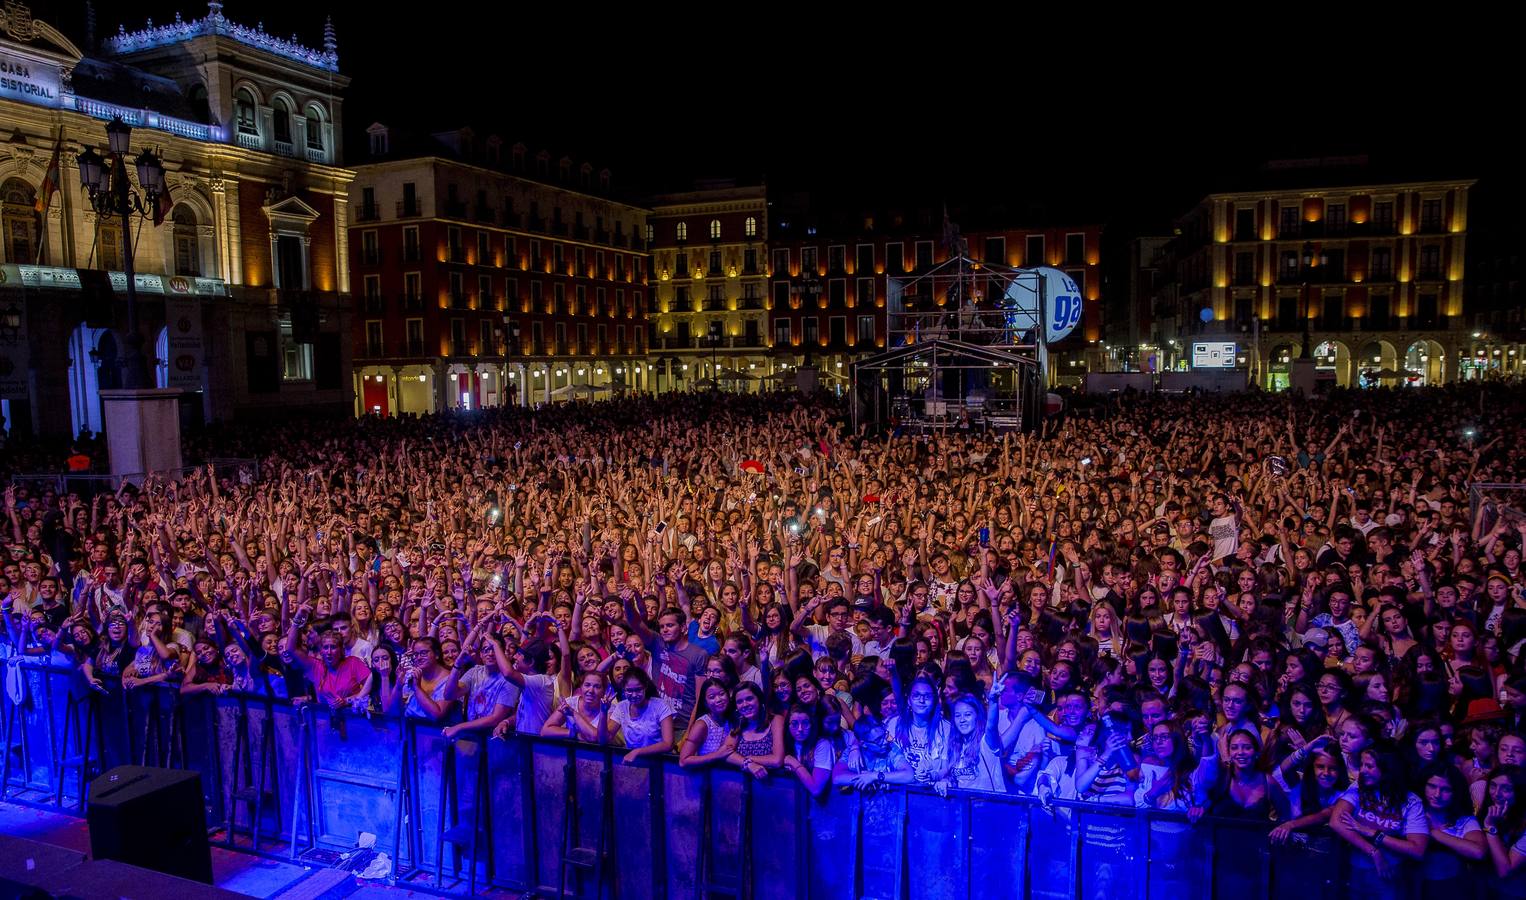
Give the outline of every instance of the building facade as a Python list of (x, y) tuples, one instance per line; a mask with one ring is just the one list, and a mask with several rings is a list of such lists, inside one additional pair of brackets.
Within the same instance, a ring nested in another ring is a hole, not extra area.
[(730, 390), (758, 390), (772, 373), (768, 346), (768, 207), (765, 187), (727, 184), (652, 198), (649, 221), (656, 302), (652, 315), (650, 347), (656, 390), (683, 389), (699, 384)]
[(1487, 330), (1466, 301), (1465, 282), (1471, 179), (1211, 194), (1179, 220), (1172, 253), (1171, 308), (1160, 318), (1155, 342), (1184, 348), (1194, 340), (1234, 340), (1239, 346), (1239, 361), (1251, 382), (1272, 390), (1288, 386), (1290, 365), (1308, 346), (1321, 381), (1340, 386), (1435, 384), (1479, 376), (1485, 369), (1477, 360), (1517, 356), (1520, 348), (1489, 345)]
[(132, 127), (130, 158), (151, 147), (163, 161), (169, 193), (157, 226), (149, 215), (131, 220), (140, 330), (154, 359), (158, 385), (183, 389), (182, 418), (187, 423), (350, 407), (347, 200), (352, 173), (341, 166), (341, 96), (348, 80), (338, 72), (337, 40), (329, 27), (321, 50), (306, 47), (227, 20), (215, 2), (204, 19), (119, 33), (86, 50), (18, 4), (7, 3), (0, 24), (0, 120), (5, 123), (0, 159), (3, 241), (0, 251), (0, 385), (8, 428), (53, 437), (102, 430), (99, 390), (121, 383), (116, 363), (127, 320), (122, 221), (97, 214), (81, 183), (75, 157), (86, 148), (105, 148), (107, 123), (115, 117)]
[(469, 127), (418, 139), (377, 123), (368, 129), (370, 160), (355, 169), (349, 254), (355, 298), (356, 413), (384, 415), (539, 402), (648, 388), (646, 210), (610, 197), (610, 173), (570, 159), (476, 135)]
[[(769, 337), (776, 368), (814, 364), (829, 382), (846, 377), (855, 359), (885, 350), (887, 337), (887, 278), (918, 275), (950, 259), (947, 237), (924, 216), (918, 225), (893, 216), (863, 216), (851, 228), (818, 226), (797, 220), (777, 222), (769, 246)], [(1070, 356), (1080, 357), (1085, 347), (1101, 338), (1101, 227), (1091, 226), (1036, 228), (988, 227), (962, 233), (970, 259), (1015, 267), (1052, 266), (1073, 276), (1087, 301), (1083, 322), (1053, 357), (1051, 373), (1064, 372)]]

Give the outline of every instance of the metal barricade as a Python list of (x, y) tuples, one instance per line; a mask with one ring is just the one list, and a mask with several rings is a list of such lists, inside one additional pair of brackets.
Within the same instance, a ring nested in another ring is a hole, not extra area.
[(1022, 796), (953, 791), (946, 798), (916, 786), (809, 796), (782, 773), (759, 781), (727, 767), (683, 769), (672, 756), (650, 757), (635, 766), (622, 763), (623, 750), (548, 738), (488, 739), (480, 734), (447, 741), (435, 723), (307, 706), (260, 694), (183, 695), (172, 686), (90, 689), (73, 670), (15, 658), (0, 660), (4, 686), (0, 709), (4, 754), (0, 799), (78, 812), (90, 777), (115, 765), (145, 761), (200, 771), (211, 822), (221, 825), (225, 847), (322, 863), (356, 847), (364, 831), (391, 857), (394, 877), (410, 886), (474, 893), (483, 885), (550, 896), (630, 900), (725, 895), (753, 900), (866, 897), (917, 900), (1003, 896), (1046, 898), (1311, 898), (1333, 894), (1345, 881), (1345, 849), (1329, 832), (1308, 834), (1284, 847), (1269, 847), (1265, 825), (1216, 819), (1190, 824), (1179, 814), (1056, 801), (1049, 810)]

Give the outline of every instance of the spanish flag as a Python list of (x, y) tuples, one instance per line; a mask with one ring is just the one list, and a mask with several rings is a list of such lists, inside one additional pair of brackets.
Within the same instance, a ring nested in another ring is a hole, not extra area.
[(51, 160), (44, 177), (40, 194), (34, 204), (35, 211), (40, 214), (45, 212), (50, 204), (52, 195), (58, 190), (61, 183), (60, 160), (62, 137), (62, 130), (60, 129)]

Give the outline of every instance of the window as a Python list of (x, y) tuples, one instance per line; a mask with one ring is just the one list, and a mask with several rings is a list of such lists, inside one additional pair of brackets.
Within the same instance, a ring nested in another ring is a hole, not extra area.
[(614, 308), (611, 310), (611, 314), (617, 316), (626, 312), (625, 307), (625, 290), (617, 288), (615, 294)]
[(543, 299), (543, 282), (539, 279), (535, 279), (530, 282), (530, 297), (533, 311), (541, 312), (541, 306)]
[(903, 274), (905, 270), (904, 265), (904, 246), (902, 242), (896, 241), (885, 244), (885, 270), (888, 274), (895, 275)]
[(404, 274), (404, 293), (405, 301), (411, 304), (420, 301), (422, 296), (421, 287), (421, 273), (417, 272), (409, 272)]
[(120, 226), (113, 219), (98, 219), (96, 258), (98, 262), (97, 268), (109, 271), (122, 271), (122, 232)]
[(477, 232), (477, 257), (476, 264), (480, 266), (490, 266), (495, 264), (490, 247), (490, 239), (487, 232)]
[(306, 144), (309, 149), (319, 151), (324, 149), (323, 131), (324, 117), (321, 109), (315, 105), (307, 108), (306, 123)]
[(1027, 267), (1036, 267), (1046, 265), (1045, 252), (1045, 240), (1043, 234), (1031, 235), (1026, 237), (1023, 265)]
[(366, 355), (373, 358), (383, 356), (385, 352), (383, 338), (383, 322), (379, 320), (371, 320), (366, 322)]
[(1283, 277), (1297, 276), (1299, 269), (1299, 260), (1298, 251), (1292, 250), (1283, 250), (1280, 256), (1280, 272)]
[(403, 198), (399, 215), (404, 216), (416, 216), (420, 213), (415, 182), (404, 182), (403, 187)]
[(859, 316), (857, 320), (857, 343), (862, 346), (867, 345), (873, 345), (875, 338), (875, 321), (873, 316)]
[(774, 282), (772, 286), (773, 294), (773, 308), (777, 310), (787, 309), (790, 295), (790, 285), (786, 282)]
[(281, 334), (283, 350), (283, 379), (287, 381), (310, 381), (312, 377), (312, 345), (308, 343), (297, 343), (293, 340), (291, 324), (287, 321), (281, 325)]
[(1069, 265), (1081, 265), (1085, 263), (1085, 235), (1072, 233), (1066, 235), (1065, 256), (1065, 262)]
[(478, 309), (485, 310), (498, 308), (492, 290), (492, 277), (487, 275), (478, 275)]
[(380, 276), (376, 275), (366, 275), (363, 279), (364, 310), (369, 314), (380, 314), (384, 311)]
[(834, 347), (845, 347), (847, 343), (846, 316), (834, 316), (829, 319), (829, 344)]
[(1327, 232), (1331, 234), (1341, 234), (1345, 232), (1347, 227), (1347, 207), (1345, 203), (1332, 203), (1327, 203), (1326, 212), (1326, 222)]
[(859, 244), (856, 248), (856, 258), (855, 273), (862, 275), (871, 274), (874, 270), (874, 246), (870, 244)]
[(544, 334), (544, 327), (542, 322), (537, 321), (532, 323), (532, 352), (537, 353), (546, 353)]
[(572, 310), (573, 314), (589, 314), (589, 310), (587, 306), (587, 301), (586, 286), (578, 284), (575, 288), (575, 308)]
[(719, 310), (725, 308), (725, 289), (723, 285), (713, 283), (707, 286), (706, 310)]
[(916, 261), (916, 266), (918, 270), (929, 268), (933, 265), (933, 259), (934, 245), (932, 241), (917, 241), (915, 247)]
[(790, 276), (790, 260), (791, 254), (788, 248), (772, 250), (771, 276), (775, 278), (783, 278)]
[(743, 274), (748, 275), (758, 274), (757, 261), (757, 248), (749, 247), (744, 250), (744, 255)]
[(518, 302), (519, 298), (517, 286), (517, 279), (509, 278), (506, 282), (505, 299), (504, 310), (508, 310), (510, 307)]
[(565, 284), (558, 282), (553, 284), (553, 309), (556, 314), (566, 314), (567, 310), (566, 305)]
[(675, 288), (674, 297), (671, 308), (672, 311), (682, 312), (686, 312), (690, 311), (689, 289), (685, 286), (680, 286)]
[(845, 260), (846, 250), (845, 246), (838, 245), (828, 247), (828, 271), (831, 273), (840, 274), (845, 271)]
[(1256, 239), (1255, 228), (1255, 208), (1237, 208), (1235, 214), (1234, 241), (1248, 241)]
[(449, 277), (449, 303), (452, 308), (465, 308), (467, 304), (464, 288), (464, 280), (461, 272), (450, 272)]
[(575, 248), (574, 253), (574, 276), (583, 277), (587, 276), (586, 259), (586, 249), (580, 246)]
[(289, 144), (292, 140), (291, 129), (291, 113), (284, 100), (278, 98), (272, 102), (272, 118), (274, 137), (277, 142)]
[(1421, 248), (1419, 258), (1419, 278), (1429, 280), (1439, 279), (1441, 266), (1440, 246), (1429, 245)]
[(1001, 236), (985, 237), (983, 262), (1001, 265), (1006, 264), (1005, 249), (1005, 238)]
[(410, 318), (405, 321), (405, 332), (407, 345), (406, 350), (408, 356), (424, 356), (423, 320), (418, 318)]
[(554, 352), (561, 353), (567, 352), (568, 345), (566, 324), (561, 322), (555, 323), (554, 333), (556, 345)]
[(447, 258), (452, 262), (465, 262), (461, 230), (458, 226), (448, 226), (447, 231)]
[(757, 237), (757, 221), (755, 217), (748, 216), (744, 221), (744, 236), (750, 238)]
[(807, 275), (816, 275), (818, 272), (818, 248), (814, 247), (806, 247), (801, 249), (801, 273)]
[(674, 268), (672, 277), (686, 279), (691, 277), (691, 271), (688, 260), (688, 254), (685, 252), (677, 252), (675, 256)]
[(644, 227), (644, 238), (647, 243), (651, 243), (654, 238), (654, 227), (649, 224)]
[(802, 319), (803, 332), (802, 337), (804, 343), (809, 344), (817, 344), (819, 341), (819, 318), (816, 316), (809, 316)]
[(494, 332), (494, 322), (490, 319), (481, 319), (479, 323), (479, 341), (477, 351), (478, 355), (492, 355), (498, 352), (497, 343)]
[[(237, 133), (246, 135), (257, 136), (258, 132), (255, 101), (252, 92), (246, 88), (242, 88), (235, 94), (234, 110)], [(382, 141), (385, 145), (385, 135)]]
[(588, 324), (584, 323), (579, 323), (576, 327), (577, 345), (574, 352), (581, 353), (590, 353)]
[(721, 238), (721, 224), (719, 220), (711, 220), (709, 227), (709, 235), (712, 240), (717, 240)]
[(871, 278), (860, 278), (856, 281), (855, 300), (856, 304), (863, 306), (872, 306), (875, 300), (875, 280)]
[(552, 244), (552, 271), (556, 274), (566, 274), (565, 255), (565, 246), (559, 243)]
[(370, 133), (370, 151), (373, 156), (380, 156), (388, 153), (388, 136), (386, 130), (380, 130)]
[(175, 257), (175, 275), (196, 276), (200, 274), (199, 228), (193, 212), (183, 204), (175, 208), (173, 216), (173, 234)]
[(607, 274), (605, 266), (605, 255), (603, 251), (595, 251), (594, 278), (607, 279)]
[(1235, 254), (1233, 279), (1235, 284), (1241, 286), (1253, 285), (1255, 276), (1254, 252), (1240, 252)]
[(1427, 232), (1438, 231), (1442, 229), (1442, 200), (1438, 198), (1422, 199), (1420, 229)]
[(713, 276), (719, 276), (723, 274), (722, 265), (722, 253), (718, 250), (713, 250), (709, 253), (708, 264), (708, 275)]
[(449, 355), (454, 356), (466, 355), (467, 349), (465, 318), (451, 318), (450, 323), (450, 335), (451, 345), (449, 349)]
[(791, 322), (786, 319), (779, 319), (774, 322), (774, 342), (776, 346), (780, 345), (787, 346), (792, 342), (792, 333)]
[(828, 300), (831, 307), (835, 309), (841, 309), (846, 305), (847, 279), (837, 278), (828, 280)]
[(1387, 247), (1374, 247), (1371, 252), (1371, 271), (1369, 275), (1370, 280), (1387, 281), (1392, 279), (1392, 249)]
[(1394, 205), (1392, 201), (1379, 201), (1374, 203), (1372, 221), (1374, 229), (1380, 233), (1392, 231), (1394, 222)]
[(1084, 269), (1066, 269), (1066, 274), (1070, 276), (1075, 282), (1083, 297), (1086, 297), (1086, 273)]
[(1382, 329), (1392, 327), (1391, 318), (1391, 304), (1389, 295), (1375, 295), (1370, 300), (1368, 306), (1368, 319), (1369, 327), (1373, 329)]
[(607, 330), (607, 326), (600, 323), (597, 327), (597, 346), (594, 351), (600, 354), (610, 352), (608, 345)]
[(1297, 236), (1299, 232), (1299, 207), (1295, 205), (1284, 205), (1279, 208), (1280, 218), (1278, 236), (1285, 237)]
[(676, 229), (676, 239), (679, 241), (683, 241), (687, 240), (688, 231), (686, 222), (677, 222)]
[(626, 329), (624, 325), (616, 325), (616, 346), (613, 352), (618, 353), (625, 353), (629, 352), (626, 346)]

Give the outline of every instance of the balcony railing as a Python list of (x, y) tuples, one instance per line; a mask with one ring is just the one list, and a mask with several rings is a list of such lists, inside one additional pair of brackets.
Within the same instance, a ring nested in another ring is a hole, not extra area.
[(497, 222), (497, 213), (493, 208), (481, 205), (476, 205), (473, 210), (473, 220), (480, 223), (493, 224)]
[(380, 295), (365, 295), (362, 299), (362, 308), (364, 313), (371, 316), (382, 315), (385, 311), (385, 299)]
[(446, 217), (466, 219), (467, 208), (465, 201), (446, 199), (442, 205), (443, 212)]
[(379, 207), (374, 204), (362, 204), (356, 207), (356, 214), (355, 218), (357, 222), (374, 222), (380, 219)]
[(422, 215), (421, 206), (416, 198), (413, 200), (400, 200), (396, 202), (396, 216), (400, 218), (407, 218), (418, 217)]
[(364, 266), (376, 266), (380, 264), (383, 255), (379, 249), (375, 248), (362, 250), (360, 263)]
[(423, 312), (424, 305), (422, 296), (412, 296), (404, 295), (401, 299), (401, 307), (404, 312)]

